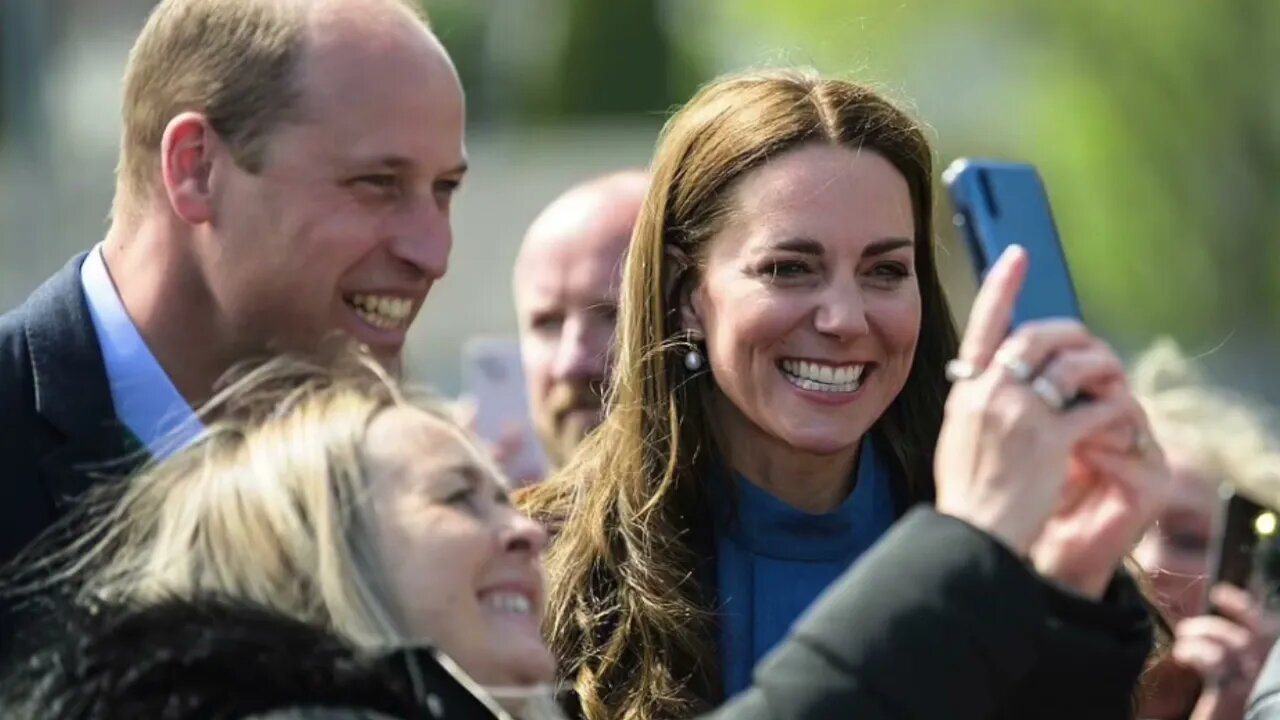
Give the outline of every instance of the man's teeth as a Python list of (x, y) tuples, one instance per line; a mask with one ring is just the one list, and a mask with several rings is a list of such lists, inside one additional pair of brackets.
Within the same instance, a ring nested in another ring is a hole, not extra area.
[(827, 392), (852, 392), (858, 389), (866, 365), (861, 363), (837, 366), (825, 365), (807, 361), (783, 360), (780, 365), (784, 375), (791, 383), (803, 389)]
[(531, 610), (531, 603), (525, 595), (516, 593), (494, 593), (485, 597), (485, 604), (491, 608), (499, 611), (525, 615), (530, 614)]
[(361, 294), (355, 294), (348, 297), (348, 302), (364, 321), (376, 327), (384, 329), (399, 329), (407, 326), (413, 307), (413, 301), (407, 298)]

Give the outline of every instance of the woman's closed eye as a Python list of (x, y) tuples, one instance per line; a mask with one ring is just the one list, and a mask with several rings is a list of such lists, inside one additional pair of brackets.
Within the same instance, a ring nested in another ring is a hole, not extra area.
[(468, 504), (472, 504), (476, 497), (476, 488), (469, 484), (464, 487), (460, 487), (447, 495), (443, 498), (443, 502), (448, 505)]

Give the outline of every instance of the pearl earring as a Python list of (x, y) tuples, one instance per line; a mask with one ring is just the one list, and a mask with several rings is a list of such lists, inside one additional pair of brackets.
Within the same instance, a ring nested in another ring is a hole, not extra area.
[(704, 361), (703, 355), (696, 349), (690, 349), (684, 356), (684, 366), (691, 372), (695, 372), (702, 368)]

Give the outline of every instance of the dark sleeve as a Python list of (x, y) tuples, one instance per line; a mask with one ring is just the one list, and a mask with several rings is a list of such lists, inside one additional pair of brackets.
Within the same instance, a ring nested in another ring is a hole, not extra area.
[(8, 563), (51, 522), (52, 505), (44, 485), (39, 481), (36, 454), (42, 439), (37, 436), (43, 425), (34, 418), (34, 386), (30, 370), (30, 358), (22, 328), (15, 313), (0, 317), (0, 469), (0, 567)]
[(1132, 720), (1136, 709), (1135, 689), (1153, 644), (1153, 629), (1148, 610), (1133, 579), (1122, 570), (1112, 581), (1101, 602), (1094, 602), (1046, 584), (1041, 585), (1049, 615), (1041, 630), (1039, 662), (998, 717), (1010, 720), (1034, 717), (1040, 720)]
[(1272, 649), (1251, 694), (1244, 720), (1280, 720), (1280, 643), (1277, 643)]
[(995, 539), (958, 520), (921, 507), (908, 514), (820, 599), (798, 624), (786, 642), (764, 659), (755, 671), (753, 685), (709, 718), (783, 719), (854, 718), (861, 720), (965, 720), (991, 717), (1037, 663), (1037, 641), (1046, 613), (1046, 596), (1041, 582), (1025, 564)]

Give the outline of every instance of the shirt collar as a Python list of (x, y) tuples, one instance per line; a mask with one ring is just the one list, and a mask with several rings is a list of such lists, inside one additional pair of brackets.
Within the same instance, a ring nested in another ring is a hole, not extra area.
[(828, 513), (808, 513), (790, 506), (736, 473), (722, 473), (711, 482), (713, 516), (718, 532), (726, 535), (753, 553), (781, 559), (806, 560), (838, 559), (870, 545), (895, 519), (890, 488), (890, 471), (868, 432), (862, 439), (853, 490), (841, 504)]
[(81, 268), (81, 281), (102, 354), (116, 416), (147, 448), (154, 458), (163, 459), (191, 443), (204, 428), (151, 352), (125, 309), (110, 275), (99, 244), (87, 256)]

